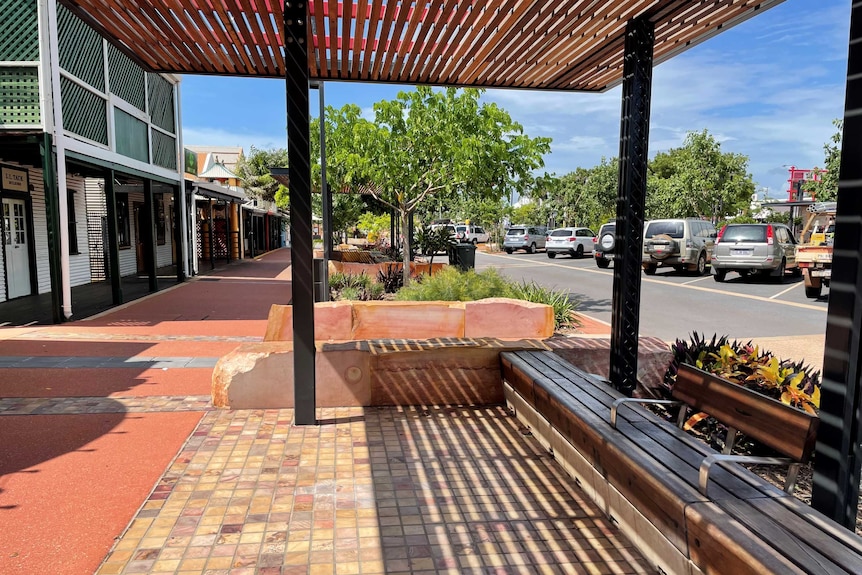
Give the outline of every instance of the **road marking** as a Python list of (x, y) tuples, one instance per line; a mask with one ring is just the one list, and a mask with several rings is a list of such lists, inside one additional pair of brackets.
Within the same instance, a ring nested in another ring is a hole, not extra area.
[(774, 299), (779, 297), (784, 294), (789, 292), (797, 287), (802, 284), (797, 283), (791, 286), (775, 295), (770, 297), (769, 299)]
[[(644, 277), (641, 282), (656, 283), (668, 286), (730, 296), (788, 306), (818, 311), (827, 312), (827, 308), (817, 306), (809, 304), (777, 300), (767, 297), (748, 294), (733, 293), (717, 289), (698, 286), (688, 284), (693, 282), (687, 282), (682, 284), (678, 284), (648, 277)], [(587, 273), (594, 273), (606, 275), (612, 275), (612, 272), (604, 271), (597, 269), (591, 269), (568, 266), (547, 262), (537, 262), (538, 265), (550, 266)], [(508, 259), (515, 259), (513, 256), (487, 253), (487, 255)]]
[(689, 281), (682, 284), (680, 285), (688, 285), (709, 279), (711, 279), (711, 274), (709, 274)]

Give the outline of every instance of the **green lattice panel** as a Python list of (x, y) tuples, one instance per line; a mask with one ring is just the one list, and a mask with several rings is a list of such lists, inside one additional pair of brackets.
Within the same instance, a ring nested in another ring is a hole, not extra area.
[(151, 130), (152, 153), (153, 157), (153, 164), (169, 169), (175, 170), (177, 167), (176, 139), (156, 130)]
[(105, 84), (103, 42), (98, 33), (87, 25), (63, 6), (58, 4), (58, 28), (60, 64), (63, 69), (97, 89), (104, 92)]
[(0, 5), (0, 50), (0, 61), (14, 62), (39, 61), (39, 52), (37, 8), (37, 0), (1, 0)]
[(144, 70), (114, 46), (109, 44), (108, 49), (109, 83), (111, 92), (143, 111), (146, 111), (146, 99), (145, 76)]
[(172, 133), (176, 133), (174, 108), (173, 93), (173, 85), (158, 74), (147, 73), (147, 82), (149, 94), (149, 112), (152, 123), (161, 128)]
[(34, 67), (17, 67), (13, 68), (0, 68), (0, 125), (41, 125), (39, 91), (38, 70)]
[(104, 99), (75, 83), (65, 77), (61, 77), (61, 95), (64, 129), (91, 140), (107, 145), (108, 141), (107, 132), (107, 103)]

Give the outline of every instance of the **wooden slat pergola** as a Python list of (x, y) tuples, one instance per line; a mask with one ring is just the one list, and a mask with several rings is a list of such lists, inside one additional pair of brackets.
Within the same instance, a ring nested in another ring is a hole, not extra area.
[[(646, 15), (655, 26), (654, 60), (657, 64), (783, 0), (426, 0), (420, 2), (384, 0), (308, 0), (308, 67), (310, 79), (546, 90), (602, 91), (622, 81), (625, 27), (630, 20)], [(275, 0), (62, 0), (70, 8), (147, 69), (157, 72), (283, 78), (285, 74), (283, 6)]]
[[(308, 81), (350, 81), (470, 87), (599, 92), (622, 83), (619, 190), (617, 201), (617, 232), (610, 369), (612, 384), (625, 391), (633, 388), (637, 371), (640, 272), (652, 69), (655, 65), (775, 5), (783, 0), (340, 0), (118, 0), (58, 0), (145, 68), (153, 72), (282, 78), (286, 80), (293, 272), (295, 417), (298, 424), (315, 423), (315, 395)], [(851, 30), (833, 275), (830, 295), (820, 427), (815, 465), (814, 506), (850, 528), (856, 523), (862, 455), (862, 399), (859, 386), (862, 367), (862, 162), (862, 52), (852, 49), (862, 42), (862, 3), (851, 8)]]

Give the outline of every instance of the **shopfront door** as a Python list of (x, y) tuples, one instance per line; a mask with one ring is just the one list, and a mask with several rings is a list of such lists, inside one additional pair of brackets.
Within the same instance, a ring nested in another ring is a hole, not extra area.
[(6, 270), (8, 289), (7, 298), (13, 298), (32, 294), (31, 280), (26, 205), (25, 201), (16, 199), (4, 198), (2, 202), (3, 223)]

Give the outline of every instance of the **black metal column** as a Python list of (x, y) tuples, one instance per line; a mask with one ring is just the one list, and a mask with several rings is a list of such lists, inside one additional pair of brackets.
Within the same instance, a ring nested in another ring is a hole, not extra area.
[(111, 283), (113, 304), (118, 305), (123, 304), (122, 281), (120, 270), (120, 265), (118, 231), (116, 200), (116, 194), (114, 185), (115, 173), (113, 170), (107, 170), (104, 181), (104, 190), (106, 201), (109, 253), (109, 275)]
[(45, 195), (49, 261), (49, 270), (51, 290), (52, 319), (55, 324), (61, 323), (64, 319), (62, 308), (62, 282), (61, 278), (59, 206), (59, 195), (56, 172), (55, 155), (52, 136), (48, 133), (44, 133), (40, 146), (43, 174), (43, 186)]
[(610, 381), (615, 388), (628, 395), (632, 395), (637, 383), (638, 343), (641, 273), (641, 257), (647, 175), (649, 123), (654, 37), (654, 24), (645, 17), (627, 22), (625, 44), (619, 162), (619, 184), (617, 201), (616, 238), (614, 269), (610, 366)]
[(830, 284), (820, 417), (814, 462), (812, 506), (853, 532), (855, 528), (859, 494), (862, 433), (860, 429), (860, 378), (862, 374), (862, 251), (862, 164), (858, 160), (862, 155), (862, 5), (856, 3), (851, 9), (848, 67), (834, 245), (832, 278)]
[(285, 58), (288, 144), (288, 160), (290, 173), (289, 190), (291, 236), (292, 292), (294, 350), (294, 381), (295, 425), (316, 425), (315, 397), (316, 389), (314, 327), (312, 207), (311, 198), (309, 90), (308, 84), (307, 9), (305, 0), (288, 0), (284, 2)]
[(183, 228), (181, 215), (183, 211), (181, 208), (181, 197), (183, 183), (173, 187), (173, 224), (174, 236), (172, 240), (175, 246), (174, 251), (176, 255), (176, 279), (177, 283), (185, 282), (186, 278), (183, 260), (183, 235), (182, 230)]
[(212, 205), (213, 201), (212, 199), (207, 199), (208, 213), (208, 231), (207, 235), (208, 239), (209, 251), (211, 270), (215, 269), (214, 240), (214, 226), (213, 209)]
[(144, 222), (142, 222), (144, 229), (143, 237), (145, 262), (148, 275), (149, 291), (154, 292), (158, 291), (157, 269), (157, 258), (154, 196), (152, 186), (152, 181), (148, 179), (143, 179), (144, 205)]

